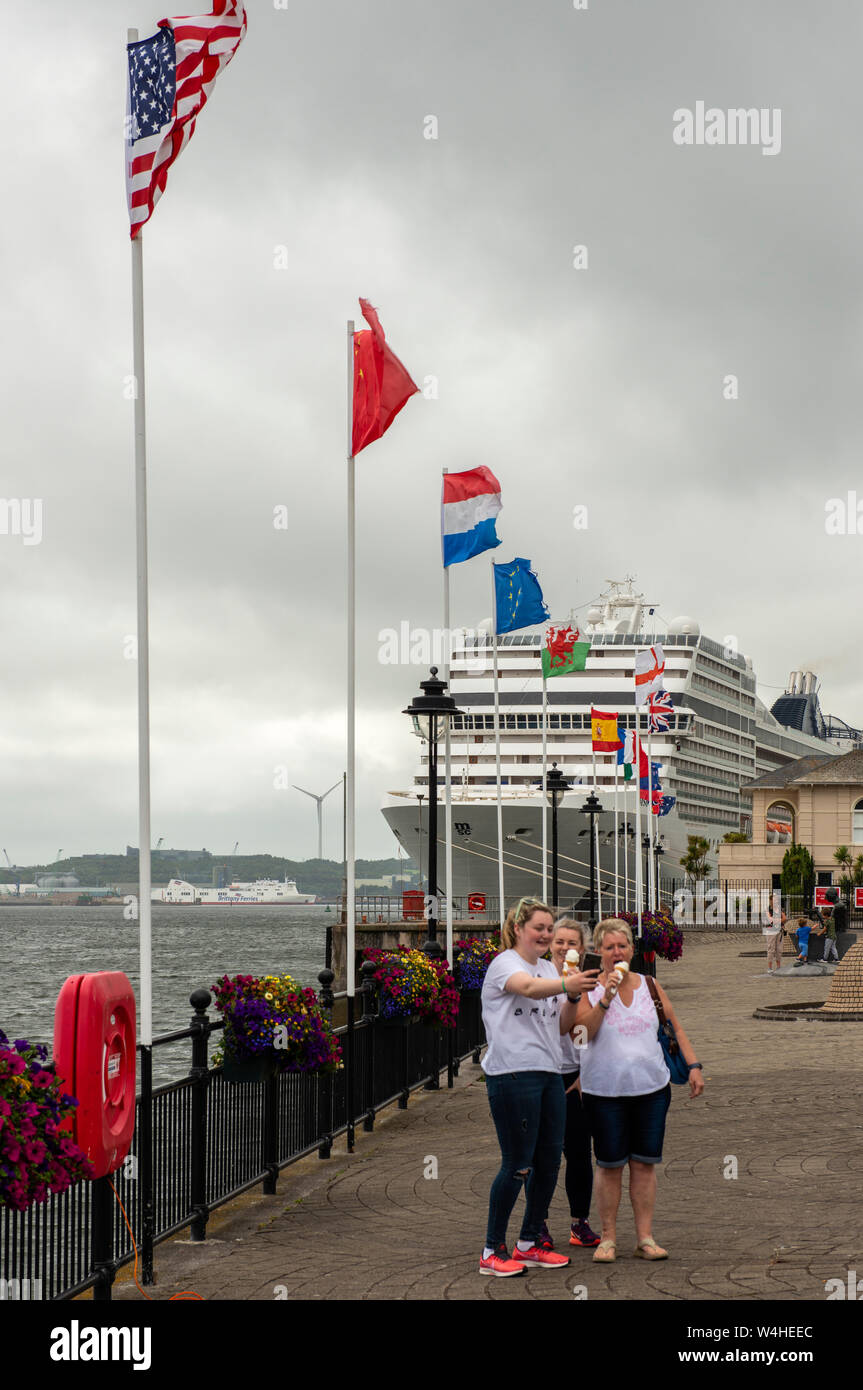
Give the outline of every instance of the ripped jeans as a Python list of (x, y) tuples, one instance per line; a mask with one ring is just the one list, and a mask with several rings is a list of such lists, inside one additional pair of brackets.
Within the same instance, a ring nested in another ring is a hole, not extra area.
[(488, 1097), (502, 1155), (501, 1167), (491, 1187), (486, 1245), (495, 1250), (505, 1241), (507, 1224), (523, 1184), (526, 1195), (526, 1207), (519, 1239), (534, 1241), (540, 1231), (556, 1186), (564, 1138), (566, 1102), (562, 1077), (558, 1072), (526, 1071), (486, 1076)]

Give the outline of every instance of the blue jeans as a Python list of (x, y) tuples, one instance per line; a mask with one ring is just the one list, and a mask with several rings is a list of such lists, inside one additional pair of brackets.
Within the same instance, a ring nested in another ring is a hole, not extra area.
[(523, 1183), (526, 1196), (526, 1207), (519, 1239), (534, 1242), (545, 1218), (557, 1181), (565, 1130), (566, 1102), (561, 1074), (555, 1072), (528, 1071), (487, 1076), (488, 1098), (501, 1150), (502, 1163), (491, 1187), (486, 1245), (494, 1250), (505, 1242), (507, 1224)]

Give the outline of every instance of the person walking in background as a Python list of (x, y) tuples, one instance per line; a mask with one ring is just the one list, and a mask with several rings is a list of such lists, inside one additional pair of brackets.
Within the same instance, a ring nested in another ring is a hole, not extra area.
[[(593, 1188), (593, 1168), (590, 1132), (579, 1083), (581, 1051), (574, 1031), (561, 1034), (562, 1073), (566, 1102), (566, 1122), (563, 1145), (565, 1162), (564, 1179), (571, 1220), (570, 1245), (593, 1248), (599, 1244), (600, 1238), (591, 1228), (588, 1221)], [(551, 958), (557, 972), (563, 974), (567, 950), (576, 950), (583, 964), (585, 946), (583, 927), (574, 919), (562, 918), (555, 924), (551, 948)], [(549, 1231), (545, 1220), (538, 1243), (549, 1250), (554, 1247)]]
[[(561, 1006), (568, 995), (574, 1000), (596, 983), (598, 971), (568, 973), (565, 980), (551, 961), (542, 960), (554, 936), (551, 910), (537, 899), (522, 899), (509, 911), (501, 932), (502, 950), (489, 966), (482, 988), (482, 1015), (488, 1047), (482, 1062), (489, 1102), (501, 1150), (501, 1166), (491, 1186), (486, 1239), (478, 1273), (498, 1277), (523, 1275), (527, 1267), (552, 1268), (569, 1266), (570, 1259), (537, 1243), (557, 1180), (565, 1134), (566, 1102), (561, 1076)], [(523, 1186), (527, 1200), (520, 1236), (510, 1259), (506, 1244), (507, 1223)]]
[[(622, 1193), (622, 1168), (630, 1165), (630, 1195), (636, 1226), (635, 1256), (653, 1261), (667, 1258), (669, 1253), (652, 1238), (652, 1223), (656, 1197), (656, 1165), (661, 1161), (666, 1115), (670, 1100), (670, 1076), (658, 1035), (658, 1016), (646, 979), (629, 971), (634, 948), (630, 925), (614, 917), (600, 922), (594, 931), (594, 949), (601, 956), (602, 972), (596, 985), (576, 1006), (566, 1003), (562, 1011), (562, 1028), (573, 1018), (586, 1029), (588, 1045), (581, 1055), (581, 1087), (593, 1139), (597, 1169), (596, 1191), (603, 1236), (592, 1258), (599, 1263), (616, 1260), (616, 1221)], [(704, 1087), (701, 1066), (663, 988), (654, 984), (689, 1069), (690, 1097), (700, 1096)]]
[(771, 898), (765, 909), (765, 924), (761, 930), (766, 940), (767, 954), (767, 970), (768, 974), (781, 968), (782, 949), (784, 938), (784, 930), (787, 919), (785, 913), (781, 908), (776, 914)]

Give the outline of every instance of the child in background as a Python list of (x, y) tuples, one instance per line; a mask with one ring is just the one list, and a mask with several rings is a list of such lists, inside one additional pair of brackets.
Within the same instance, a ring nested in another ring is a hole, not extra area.
[(823, 908), (822, 917), (822, 926), (818, 934), (825, 937), (823, 953), (823, 962), (828, 962), (831, 958), (838, 962), (837, 938), (837, 926), (833, 906)]
[(801, 916), (797, 921), (796, 943), (797, 943), (798, 956), (793, 965), (800, 966), (807, 964), (809, 936), (815, 924)]

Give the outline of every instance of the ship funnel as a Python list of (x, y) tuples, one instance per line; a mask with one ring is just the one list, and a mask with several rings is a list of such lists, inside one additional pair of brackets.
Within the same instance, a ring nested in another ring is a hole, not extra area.
[(789, 694), (793, 695), (798, 693), (798, 688), (799, 673), (796, 671), (792, 671), (789, 678), (788, 689)]
[(813, 672), (805, 672), (803, 680), (803, 686), (802, 693), (807, 694), (814, 693), (816, 682), (816, 678)]

